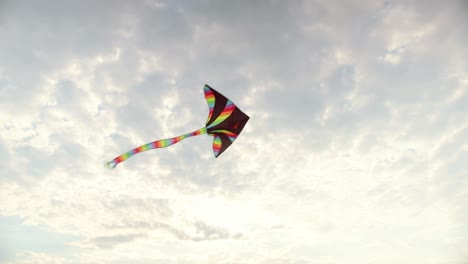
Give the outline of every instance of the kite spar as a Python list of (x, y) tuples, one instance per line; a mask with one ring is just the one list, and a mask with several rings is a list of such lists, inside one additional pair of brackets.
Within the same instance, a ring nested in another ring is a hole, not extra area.
[(184, 139), (189, 137), (207, 134), (214, 137), (212, 146), (214, 154), (216, 158), (224, 152), (235, 140), (241, 132), (249, 119), (249, 117), (244, 113), (231, 101), (211, 87), (205, 84), (204, 89), (205, 98), (209, 107), (209, 114), (205, 126), (195, 131), (179, 136), (171, 138), (154, 141), (140, 146), (129, 151), (121, 155), (106, 163), (109, 168), (114, 168), (120, 163), (126, 160), (134, 155), (148, 150), (167, 147), (179, 142)]

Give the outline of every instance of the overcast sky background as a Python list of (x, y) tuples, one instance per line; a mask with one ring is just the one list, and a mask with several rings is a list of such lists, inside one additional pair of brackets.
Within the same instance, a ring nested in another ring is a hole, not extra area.
[[(468, 264), (468, 5), (466, 1), (204, 1), (0, 1), (0, 263), (125, 263), (276, 264), (335, 263)], [(111, 171), (102, 165), (123, 152), (147, 142), (191, 132), (203, 126), (209, 111), (202, 90), (205, 82), (224, 94), (251, 117), (242, 134), (218, 159), (213, 158), (211, 136), (193, 137), (169, 148), (138, 154)]]

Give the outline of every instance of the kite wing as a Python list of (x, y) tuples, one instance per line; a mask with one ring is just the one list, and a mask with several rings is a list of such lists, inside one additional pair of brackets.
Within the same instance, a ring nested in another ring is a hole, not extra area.
[(214, 137), (213, 142), (213, 148), (214, 156), (217, 157), (223, 153), (236, 139), (250, 118), (238, 108), (235, 104), (213, 88), (205, 84), (204, 91), (209, 108), (209, 114), (206, 123), (207, 134), (208, 134)]

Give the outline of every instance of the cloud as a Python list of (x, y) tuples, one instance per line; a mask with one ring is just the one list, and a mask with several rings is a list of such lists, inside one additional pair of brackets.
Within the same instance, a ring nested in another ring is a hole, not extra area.
[[(31, 4), (23, 1), (3, 1), (0, 10), (1, 56), (0, 71), (0, 189), (0, 215), (22, 216), (29, 225), (46, 225), (51, 232), (71, 234), (81, 238), (72, 244), (76, 251), (69, 258), (32, 251), (19, 253), (17, 262), (80, 263), (314, 263), (386, 263), (429, 263), (460, 262), (466, 255), (466, 239), (459, 235), (466, 233), (466, 161), (466, 39), (465, 19), (463, 1), (453, 3), (406, 1), (290, 1), (201, 1), (196, 4), (159, 1), (79, 3), (52, 1)], [(133, 157), (110, 172), (102, 163), (140, 144), (193, 131), (204, 125), (208, 111), (201, 89), (206, 82), (221, 91), (252, 118), (230, 150), (215, 160), (211, 152), (212, 138), (206, 136), (187, 139), (171, 148), (150, 151)]]
[(139, 238), (144, 237), (144, 235), (140, 234), (128, 234), (130, 235), (125, 235), (105, 236), (97, 237), (92, 240), (92, 243), (101, 248), (107, 248), (112, 247), (118, 244), (131, 242), (132, 241)]

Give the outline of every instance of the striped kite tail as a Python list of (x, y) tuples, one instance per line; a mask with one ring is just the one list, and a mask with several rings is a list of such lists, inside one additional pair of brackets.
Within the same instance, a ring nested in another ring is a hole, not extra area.
[(179, 142), (186, 138), (194, 136), (202, 135), (207, 133), (206, 127), (201, 128), (201, 129), (179, 136), (171, 138), (154, 141), (140, 146), (129, 151), (121, 155), (106, 163), (109, 168), (114, 168), (120, 163), (128, 159), (134, 155), (148, 150), (159, 148), (164, 148), (170, 146)]

